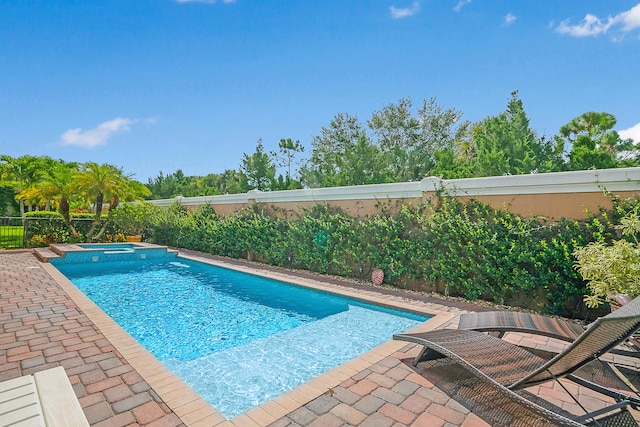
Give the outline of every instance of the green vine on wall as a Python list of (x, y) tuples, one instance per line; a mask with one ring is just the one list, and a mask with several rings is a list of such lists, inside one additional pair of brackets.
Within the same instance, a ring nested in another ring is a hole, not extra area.
[(563, 219), (552, 221), (542, 218), (525, 218), (505, 210), (498, 210), (475, 200), (464, 202), (442, 195), (438, 204), (429, 203), (412, 207), (406, 206), (393, 215), (388, 210), (363, 218), (355, 218), (327, 205), (317, 205), (296, 215), (284, 215), (275, 209), (256, 206), (225, 216), (219, 216), (209, 205), (190, 212), (176, 204), (159, 213), (153, 226), (153, 240), (158, 243), (236, 258), (247, 258), (275, 265), (368, 280), (373, 269), (383, 269), (386, 283), (396, 286), (440, 290), (454, 296), (505, 303), (572, 317), (582, 316), (586, 283), (575, 269), (574, 250), (594, 241), (610, 241), (616, 237), (616, 224), (637, 200), (623, 201), (613, 198), (613, 210), (590, 213), (588, 219), (580, 221)]

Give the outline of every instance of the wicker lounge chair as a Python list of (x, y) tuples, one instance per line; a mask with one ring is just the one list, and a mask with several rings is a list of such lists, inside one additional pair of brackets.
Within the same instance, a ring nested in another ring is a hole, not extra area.
[[(501, 338), (507, 332), (519, 332), (545, 336), (569, 342), (573, 341), (585, 331), (584, 327), (577, 323), (558, 318), (554, 318), (541, 315), (512, 311), (491, 311), (485, 312), (464, 313), (459, 316), (459, 324), (458, 329), (473, 330), (492, 333)], [(632, 302), (625, 296), (620, 295), (620, 299), (616, 299), (617, 307), (621, 307)], [(629, 342), (634, 346), (634, 350), (640, 349), (640, 340), (630, 337)]]
[[(478, 331), (444, 329), (421, 333), (395, 335), (394, 339), (412, 342), (422, 345), (423, 349), (414, 361), (414, 365), (424, 361), (446, 358), (456, 362), (477, 377), (497, 387), (504, 393), (510, 393), (512, 400), (521, 402), (524, 406), (529, 405), (534, 406), (541, 416), (550, 417), (554, 413), (522, 397), (518, 392), (530, 386), (554, 380), (564, 377), (574, 380), (573, 373), (624, 341), (640, 327), (640, 299), (636, 299), (618, 310), (593, 322), (590, 327), (562, 351), (549, 360), (540, 357), (522, 348), (493, 336)], [(605, 417), (616, 417), (614, 424), (602, 421), (606, 425), (638, 425), (628, 412), (627, 407), (630, 403), (636, 405), (638, 401), (614, 390), (607, 389), (600, 387), (599, 391), (618, 400), (618, 404), (602, 409), (605, 413), (610, 410), (614, 410)], [(571, 420), (560, 415), (559, 425), (596, 425), (594, 420), (603, 415), (603, 411), (589, 412), (585, 411), (585, 415)]]
[(528, 333), (545, 336), (569, 342), (573, 341), (585, 331), (584, 327), (577, 323), (557, 318), (554, 318), (541, 315), (512, 311), (490, 311), (488, 312), (481, 312), (465, 313), (460, 315), (458, 329), (469, 330), (473, 330), (483, 332), (489, 332), (501, 337), (507, 332), (517, 332)]

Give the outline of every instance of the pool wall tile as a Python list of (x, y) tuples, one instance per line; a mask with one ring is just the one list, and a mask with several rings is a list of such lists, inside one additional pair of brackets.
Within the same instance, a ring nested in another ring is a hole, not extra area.
[(55, 265), (82, 264), (100, 262), (117, 262), (143, 260), (175, 259), (177, 256), (177, 252), (168, 250), (168, 248), (163, 246), (147, 247), (133, 247), (129, 249), (124, 249), (116, 247), (113, 249), (95, 249), (88, 247), (81, 247), (78, 245), (73, 245), (70, 250), (65, 250), (64, 245), (57, 245), (56, 250), (62, 252), (63, 256), (51, 259), (50, 262)]

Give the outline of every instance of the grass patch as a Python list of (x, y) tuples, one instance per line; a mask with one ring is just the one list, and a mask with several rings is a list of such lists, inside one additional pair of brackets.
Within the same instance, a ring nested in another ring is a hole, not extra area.
[(23, 226), (0, 226), (0, 249), (15, 248), (19, 248), (23, 247)]

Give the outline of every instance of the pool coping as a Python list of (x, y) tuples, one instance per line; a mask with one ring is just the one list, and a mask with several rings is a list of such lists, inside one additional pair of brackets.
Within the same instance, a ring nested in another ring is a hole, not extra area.
[[(128, 362), (144, 379), (176, 415), (189, 427), (212, 426), (267, 426), (324, 394), (331, 393), (334, 387), (385, 358), (391, 356), (405, 346), (404, 342), (390, 340), (351, 360), (261, 405), (231, 419), (226, 419), (177, 376), (168, 369), (83, 293), (52, 264), (44, 262), (42, 266), (98, 328)], [(404, 298), (379, 293), (373, 288), (369, 291), (355, 290), (325, 282), (320, 279), (303, 278), (285, 273), (261, 269), (247, 265), (239, 265), (191, 254), (179, 253), (178, 257), (310, 288), (384, 306), (426, 315), (433, 317), (410, 331), (425, 331), (435, 329), (452, 319), (456, 314), (438, 310), (434, 305), (420, 306)]]

